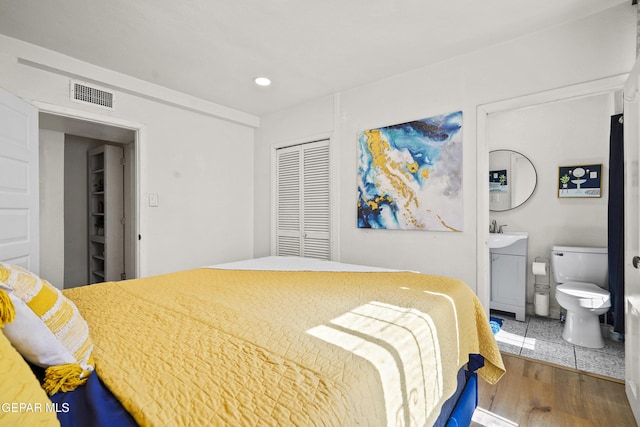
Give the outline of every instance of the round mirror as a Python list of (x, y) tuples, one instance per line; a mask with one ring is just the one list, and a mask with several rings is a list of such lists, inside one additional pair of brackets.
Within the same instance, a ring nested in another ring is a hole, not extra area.
[(496, 150), (490, 152), (489, 157), (490, 168), (489, 173), (490, 205), (490, 211), (506, 211), (520, 206), (530, 198), (536, 188), (537, 176), (535, 169), (531, 161), (525, 156), (515, 151), (509, 150)]

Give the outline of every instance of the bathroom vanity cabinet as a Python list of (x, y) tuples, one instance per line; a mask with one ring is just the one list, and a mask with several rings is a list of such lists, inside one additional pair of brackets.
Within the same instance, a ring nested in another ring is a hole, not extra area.
[(526, 293), (526, 285), (527, 245), (528, 239), (523, 238), (506, 247), (496, 248), (491, 248), (490, 253), (491, 265), (490, 269), (491, 283), (491, 291), (490, 308), (515, 314), (516, 320), (521, 321), (525, 321)]

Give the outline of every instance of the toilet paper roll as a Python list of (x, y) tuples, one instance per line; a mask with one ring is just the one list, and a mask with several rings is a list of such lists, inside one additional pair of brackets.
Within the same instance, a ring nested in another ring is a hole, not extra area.
[(549, 294), (543, 293), (536, 293), (534, 302), (535, 308), (535, 314), (541, 316), (549, 316)]
[(532, 265), (532, 271), (534, 275), (546, 276), (547, 274), (547, 267), (546, 263), (542, 262), (533, 262)]

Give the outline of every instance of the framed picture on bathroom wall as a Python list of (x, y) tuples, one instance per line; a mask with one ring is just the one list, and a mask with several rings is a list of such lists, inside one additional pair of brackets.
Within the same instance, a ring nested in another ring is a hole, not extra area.
[(590, 165), (560, 166), (558, 177), (558, 198), (597, 198), (601, 197), (602, 169), (602, 164), (592, 164)]
[(494, 170), (489, 172), (489, 178), (490, 192), (507, 192), (508, 190), (507, 170), (506, 169), (502, 170)]

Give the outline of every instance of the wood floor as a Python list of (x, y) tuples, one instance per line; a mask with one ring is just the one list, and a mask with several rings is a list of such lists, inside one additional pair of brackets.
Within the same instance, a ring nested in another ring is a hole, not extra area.
[(503, 427), (512, 426), (528, 427), (549, 426), (586, 427), (621, 426), (630, 427), (637, 426), (625, 394), (625, 388), (623, 383), (594, 376), (577, 371), (502, 353), (507, 373), (494, 387), (479, 379), (479, 400), (472, 427), (497, 426)]

